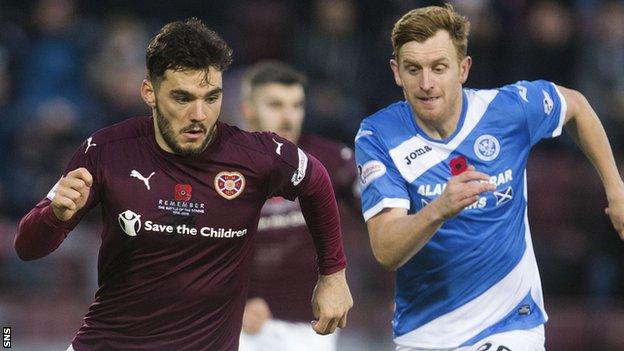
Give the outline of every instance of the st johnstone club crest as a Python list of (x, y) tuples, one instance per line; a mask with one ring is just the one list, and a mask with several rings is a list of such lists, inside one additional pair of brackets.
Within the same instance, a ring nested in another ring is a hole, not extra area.
[(214, 187), (218, 194), (227, 199), (231, 200), (239, 196), (243, 191), (245, 187), (245, 178), (241, 173), (233, 171), (232, 172), (224, 171), (217, 174), (214, 179)]

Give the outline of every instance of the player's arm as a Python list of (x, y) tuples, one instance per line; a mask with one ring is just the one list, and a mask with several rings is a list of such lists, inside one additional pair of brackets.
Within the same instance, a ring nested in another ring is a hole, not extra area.
[(344, 328), (347, 322), (347, 315), (349, 310), (353, 305), (352, 297), (347, 284), (345, 274), (346, 260), (342, 244), (339, 213), (330, 178), (324, 166), (312, 156), (308, 156), (310, 170), (309, 179), (302, 188), (299, 197), (301, 208), (317, 250), (319, 269), (319, 277), (312, 298), (312, 309), (316, 320), (312, 322), (313, 329), (319, 334), (325, 335), (333, 333), (337, 327)]
[(580, 147), (599, 173), (608, 198), (608, 207), (604, 210), (610, 217), (614, 227), (622, 239), (624, 239), (624, 184), (616, 166), (609, 142), (603, 127), (597, 115), (585, 97), (578, 91), (557, 86), (566, 101), (567, 107), (564, 124), (566, 130)]
[(468, 171), (451, 178), (442, 194), (436, 199), (416, 213), (408, 215), (406, 209), (400, 208), (387, 208), (369, 219), (367, 223), (373, 253), (378, 262), (388, 270), (395, 270), (402, 266), (424, 246), (442, 225), (444, 221), (457, 215), (462, 209), (478, 200), (480, 193), (494, 190), (495, 186), (489, 182), (489, 176), (483, 173), (474, 171), (472, 165)]
[(316, 249), (319, 272), (319, 277), (312, 298), (312, 309), (316, 320), (312, 322), (313, 329), (319, 334), (329, 334), (334, 332), (337, 327), (346, 327), (347, 314), (353, 302), (345, 277), (346, 260), (343, 248), (338, 208), (329, 174), (321, 162), (278, 135), (264, 133), (259, 135), (269, 154), (273, 155), (273, 164), (268, 173), (269, 196), (280, 196), (292, 200), (298, 197), (301, 209)]
[(31, 260), (41, 258), (54, 251), (65, 238), (76, 223), (69, 223), (86, 204), (90, 194), (93, 178), (89, 171), (85, 168), (79, 168), (69, 172), (57, 182), (55, 193), (51, 200), (46, 198), (41, 202), (26, 215), (20, 221), (14, 243), (15, 250), (20, 258), (24, 260)]

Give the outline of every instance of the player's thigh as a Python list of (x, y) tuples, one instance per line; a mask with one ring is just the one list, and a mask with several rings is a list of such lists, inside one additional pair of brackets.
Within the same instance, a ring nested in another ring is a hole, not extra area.
[(541, 351), (545, 351), (545, 345), (544, 329), (543, 324), (535, 328), (526, 330), (515, 330), (491, 335), (478, 342), (472, 346), (466, 348), (462, 348), (458, 351)]

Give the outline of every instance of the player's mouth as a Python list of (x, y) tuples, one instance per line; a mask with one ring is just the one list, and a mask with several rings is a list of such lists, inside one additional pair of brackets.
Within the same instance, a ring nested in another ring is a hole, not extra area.
[(195, 141), (199, 140), (206, 135), (205, 129), (199, 126), (195, 127), (187, 128), (181, 133), (187, 140), (191, 141)]
[(422, 103), (426, 105), (430, 105), (435, 103), (441, 98), (439, 97), (418, 97), (418, 100), (422, 102)]

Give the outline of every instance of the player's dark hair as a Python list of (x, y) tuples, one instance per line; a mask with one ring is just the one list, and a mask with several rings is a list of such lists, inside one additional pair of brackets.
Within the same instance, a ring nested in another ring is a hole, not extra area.
[(470, 23), (467, 18), (454, 11), (452, 5), (447, 3), (445, 7), (435, 6), (431, 6), (412, 10), (407, 13), (396, 22), (393, 28), (391, 35), (394, 56), (398, 59), (398, 54), (401, 47), (407, 42), (414, 41), (421, 43), (432, 37), (440, 30), (444, 30), (448, 32), (453, 42), (460, 60), (464, 58), (467, 54), (468, 36), (469, 35)]
[(243, 77), (242, 86), (242, 91), (243, 99), (249, 98), (254, 89), (267, 84), (276, 83), (289, 86), (294, 85), (300, 85), (305, 86), (307, 82), (306, 76), (289, 65), (285, 63), (277, 61), (265, 61), (256, 64), (246, 71)]
[(151, 39), (146, 50), (146, 61), (148, 78), (154, 84), (158, 84), (162, 79), (166, 70), (170, 69), (178, 71), (185, 70), (206, 70), (210, 67), (222, 72), (228, 68), (232, 61), (232, 50), (222, 38), (214, 31), (208, 28), (200, 19), (191, 18), (184, 21), (171, 22), (163, 27), (156, 36)]

